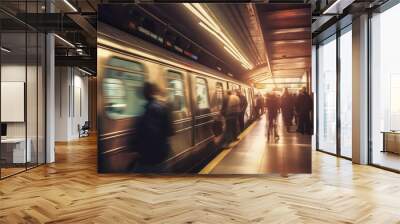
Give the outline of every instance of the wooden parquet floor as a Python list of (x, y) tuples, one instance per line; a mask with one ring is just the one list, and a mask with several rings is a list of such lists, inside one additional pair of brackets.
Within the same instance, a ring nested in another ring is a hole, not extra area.
[(368, 166), (351, 165), (351, 162), (318, 152), (313, 152), (313, 175), (290, 175), (287, 179), (277, 175), (255, 176), (202, 176), (166, 177), (123, 175), (98, 175), (96, 169), (96, 143), (94, 138), (86, 138), (85, 140), (57, 145), (57, 163), (43, 166), (4, 180), (0, 181), (0, 223), (158, 223), (308, 223), (400, 223), (400, 175)]

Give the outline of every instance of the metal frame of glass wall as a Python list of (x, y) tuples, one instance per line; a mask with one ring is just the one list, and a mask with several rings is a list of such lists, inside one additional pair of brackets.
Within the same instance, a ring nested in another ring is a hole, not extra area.
[[(347, 24), (342, 28), (337, 30), (330, 35), (323, 39), (318, 42), (316, 46), (316, 84), (316, 99), (317, 103), (316, 112), (316, 150), (322, 152), (350, 160), (352, 159), (341, 154), (341, 118), (340, 116), (341, 112), (340, 108), (341, 100), (340, 88), (341, 82), (340, 50), (341, 36), (347, 32), (351, 32), (351, 23)], [(320, 99), (321, 90), (321, 86), (319, 85), (321, 77), (320, 76), (320, 53), (319, 49), (322, 42), (336, 41), (335, 61), (336, 67), (336, 90), (336, 104), (335, 108), (336, 112), (335, 117), (336, 115), (335, 123), (336, 121), (336, 136), (335, 140), (336, 146), (336, 152), (330, 152), (320, 147), (320, 131), (319, 125), (321, 121), (319, 114), (321, 105), (319, 105)]]
[[(1, 90), (4, 81), (4, 86), (9, 85), (13, 82), (24, 83), (23, 88), (23, 103), (24, 110), (23, 121), (14, 122), (12, 121), (5, 121), (8, 127), (12, 126), (12, 133), (19, 137), (12, 136), (11, 138), (15, 138), (24, 139), (24, 144), (19, 147), (24, 147), (23, 160), (17, 164), (14, 160), (14, 153), (15, 148), (6, 145), (10, 143), (0, 144), (0, 180), (39, 166), (46, 163), (46, 116), (46, 79), (47, 75), (46, 62), (46, 33), (36, 29), (24, 22), (27, 21), (27, 13), (38, 13), (46, 9), (41, 8), (46, 4), (45, 0), (24, 1), (7, 1), (0, 3), (0, 14), (11, 21), (16, 24), (15, 30), (7, 30), (0, 21), (0, 45), (2, 48), (0, 56), (0, 89)], [(21, 14), (17, 16), (2, 7), (8, 4), (15, 4), (21, 12), (25, 11), (25, 17), (21, 19)], [(16, 81), (9, 78), (17, 72), (20, 79)], [(29, 146), (31, 155), (28, 159), (28, 148)], [(3, 121), (0, 113), (0, 123)], [(6, 44), (13, 47), (7, 48)], [(0, 110), (4, 109), (0, 105)], [(1, 100), (1, 91), (0, 92), (0, 102)], [(7, 150), (5, 154), (3, 149)], [(21, 131), (19, 133), (15, 130)]]

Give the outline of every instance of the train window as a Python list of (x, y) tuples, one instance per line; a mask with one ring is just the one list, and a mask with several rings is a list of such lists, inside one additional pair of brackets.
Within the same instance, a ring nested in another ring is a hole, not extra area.
[(172, 111), (185, 111), (186, 109), (185, 97), (184, 90), (185, 92), (184, 84), (183, 75), (180, 73), (173, 71), (168, 71), (167, 78), (168, 86), (167, 84), (168, 96), (168, 100), (172, 107)]
[(105, 72), (103, 82), (104, 103), (106, 112), (110, 118), (117, 119), (137, 116), (141, 115), (144, 109), (145, 100), (142, 95), (144, 80), (144, 68), (142, 64), (113, 57), (105, 67)]
[(107, 64), (111, 66), (125, 69), (133, 71), (137, 71), (142, 72), (144, 71), (144, 68), (142, 64), (136, 62), (130, 61), (125, 60), (120, 58), (114, 57), (112, 58), (111, 58)]
[(205, 109), (209, 108), (208, 94), (207, 83), (205, 79), (203, 78), (196, 78), (196, 97), (197, 105), (198, 109)]
[(216, 99), (216, 103), (218, 110), (221, 110), (222, 109), (223, 99), (223, 87), (222, 83), (217, 82), (216, 85), (216, 89), (215, 93)]

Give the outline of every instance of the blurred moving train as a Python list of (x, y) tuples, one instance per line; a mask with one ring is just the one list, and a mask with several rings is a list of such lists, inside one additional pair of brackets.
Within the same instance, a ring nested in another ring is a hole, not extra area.
[(144, 110), (145, 101), (142, 95), (142, 89), (144, 81), (149, 81), (157, 84), (165, 94), (172, 107), (174, 134), (170, 140), (172, 152), (169, 158), (165, 161), (172, 170), (177, 173), (186, 173), (195, 172), (211, 160), (219, 151), (223, 132), (215, 128), (216, 123), (221, 121), (220, 111), (222, 107), (223, 98), (227, 90), (239, 89), (247, 96), (248, 106), (245, 117), (245, 122), (248, 126), (252, 116), (253, 88), (217, 71), (213, 70), (114, 28), (102, 23), (98, 23), (98, 74), (97, 78), (98, 88), (98, 171), (102, 173), (109, 172), (129, 172), (138, 155), (130, 141), (135, 134), (134, 125), (135, 120)]

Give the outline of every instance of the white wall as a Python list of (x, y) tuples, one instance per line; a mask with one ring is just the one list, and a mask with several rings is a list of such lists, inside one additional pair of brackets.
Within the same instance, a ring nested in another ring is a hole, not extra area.
[[(14, 81), (25, 82), (25, 72), (26, 74), (25, 68), (26, 70), (25, 63), (24, 65), (14, 64), (10, 64), (8, 65), (2, 65), (1, 68), (1, 81)], [(7, 137), (25, 137), (25, 123), (23, 122), (10, 122), (12, 123), (7, 123)], [(1, 108), (1, 110), (7, 110), (7, 108)]]
[[(17, 63), (11, 63), (7, 64), (2, 64), (1, 69), (1, 82), (24, 82), (26, 85), (26, 108), (21, 109), (26, 111), (27, 120), (23, 122), (7, 122), (7, 138), (25, 138), (25, 134), (29, 140), (30, 138), (32, 162), (36, 162), (36, 158), (39, 158), (39, 164), (44, 162), (44, 139), (44, 116), (43, 112), (44, 108), (44, 92), (43, 85), (44, 87), (42, 68), (34, 66)], [(1, 110), (7, 110), (10, 108), (1, 108)], [(37, 157), (37, 152), (40, 155)]]
[(67, 141), (79, 138), (78, 125), (83, 125), (85, 121), (88, 121), (88, 78), (81, 72), (77, 69), (72, 67), (56, 67), (56, 76), (55, 107), (55, 124), (56, 128), (55, 137), (55, 141)]

